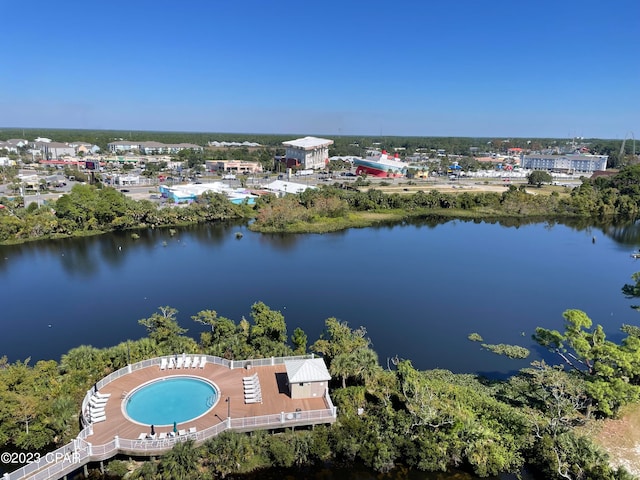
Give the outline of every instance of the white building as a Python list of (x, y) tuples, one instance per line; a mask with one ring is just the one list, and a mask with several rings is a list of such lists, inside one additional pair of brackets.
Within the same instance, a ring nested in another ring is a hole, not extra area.
[(46, 141), (48, 142), (40, 141), (36, 141), (31, 144), (32, 150), (39, 151), (44, 160), (57, 160), (63, 157), (75, 157), (76, 152), (74, 148), (65, 143)]
[(333, 144), (333, 140), (308, 136), (300, 139), (282, 142), (286, 149), (285, 157), (288, 167), (299, 166), (305, 169), (323, 169), (328, 162), (329, 156), (329, 146)]
[(279, 196), (283, 196), (287, 194), (297, 194), (302, 192), (308, 189), (316, 189), (317, 187), (299, 183), (280, 180), (276, 180), (264, 186), (265, 189), (269, 191), (274, 193)]
[(608, 155), (571, 154), (559, 155), (537, 154), (530, 154), (528, 155), (523, 155), (521, 164), (522, 168), (534, 170), (543, 170), (553, 172), (588, 173), (592, 173), (595, 171), (602, 171), (606, 170)]

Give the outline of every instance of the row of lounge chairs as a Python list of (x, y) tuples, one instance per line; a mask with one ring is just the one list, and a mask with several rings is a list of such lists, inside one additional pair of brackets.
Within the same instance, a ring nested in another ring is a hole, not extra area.
[(262, 398), (261, 389), (257, 372), (251, 376), (243, 377), (244, 399), (246, 404), (257, 403), (262, 403)]
[(90, 397), (89, 404), (89, 418), (92, 423), (98, 423), (106, 420), (106, 415), (105, 410), (106, 404), (111, 394), (103, 394), (96, 392)]
[(156, 440), (154, 439), (164, 440), (170, 438), (185, 436), (195, 434), (197, 431), (196, 427), (190, 427), (188, 430), (184, 429), (180, 429), (177, 433), (172, 431), (166, 432), (162, 432), (158, 434), (154, 434), (152, 435), (146, 432), (142, 432), (138, 437), (138, 440)]
[(192, 369), (198, 368), (203, 369), (207, 362), (206, 356), (183, 356), (164, 358), (161, 359), (160, 370), (166, 370), (179, 369), (186, 368), (184, 369), (194, 368)]

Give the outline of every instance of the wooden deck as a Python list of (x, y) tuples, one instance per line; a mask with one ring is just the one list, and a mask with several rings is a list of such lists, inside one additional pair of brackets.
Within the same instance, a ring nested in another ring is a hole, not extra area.
[[(229, 410), (231, 419), (261, 416), (286, 412), (323, 410), (327, 408), (324, 398), (292, 399), (289, 395), (286, 379), (286, 370), (284, 365), (254, 367), (250, 370), (238, 368), (230, 369), (224, 366), (208, 363), (203, 369), (199, 368), (160, 370), (158, 366), (153, 366), (134, 371), (111, 382), (99, 392), (111, 395), (105, 406), (106, 421), (93, 424), (93, 434), (87, 437), (87, 441), (94, 445), (101, 445), (112, 441), (116, 435), (122, 439), (136, 440), (141, 433), (149, 433), (149, 426), (136, 423), (128, 419), (123, 413), (123, 404), (126, 394), (136, 389), (139, 385), (157, 379), (186, 375), (205, 379), (215, 384), (218, 388), (219, 398), (214, 407), (204, 415), (194, 420), (178, 424), (177, 428), (187, 430), (192, 427), (200, 431), (225, 421)], [(258, 373), (263, 403), (245, 404), (242, 378), (254, 374)], [(164, 426), (155, 425), (156, 434), (173, 431), (173, 425)]]

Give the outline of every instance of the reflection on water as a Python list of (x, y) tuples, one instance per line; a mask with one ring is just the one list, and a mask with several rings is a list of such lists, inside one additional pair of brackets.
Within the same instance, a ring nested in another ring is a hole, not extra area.
[[(285, 315), (289, 332), (300, 326), (313, 342), (322, 332), (326, 318), (335, 317), (353, 326), (365, 325), (383, 364), (393, 355), (411, 359), (418, 368), (445, 368), (458, 372), (472, 371), (497, 379), (528, 365), (532, 359), (544, 358), (545, 353), (530, 340), (535, 327), (561, 328), (563, 310), (579, 307), (614, 336), (622, 323), (635, 323), (629, 303), (619, 291), (638, 267), (625, 250), (638, 234), (638, 225), (611, 222), (594, 226), (583, 219), (535, 223), (531, 219), (455, 220), (445, 222), (435, 216), (322, 235), (264, 235), (249, 231), (243, 222), (170, 229), (154, 229), (0, 247), (0, 275), (3, 315), (7, 320), (0, 352), (13, 360), (20, 358), (56, 358), (78, 344), (106, 346), (146, 334), (136, 321), (154, 314), (158, 307), (167, 304), (179, 310), (179, 323), (197, 338), (204, 327), (192, 323), (191, 316), (207, 308), (236, 321), (247, 315), (253, 302), (261, 301)], [(528, 360), (511, 361), (485, 351), (466, 337), (476, 331), (489, 343), (520, 344), (533, 352)]]
[(629, 246), (637, 246), (640, 242), (640, 222), (636, 221), (631, 223), (626, 223), (617, 225), (613, 224), (606, 226), (603, 230), (605, 234), (613, 239), (618, 243)]

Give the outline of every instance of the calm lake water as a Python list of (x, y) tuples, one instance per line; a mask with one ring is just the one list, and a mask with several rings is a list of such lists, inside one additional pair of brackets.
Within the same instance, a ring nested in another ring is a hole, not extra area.
[[(483, 222), (451, 221), (444, 223), (423, 221), (321, 235), (265, 235), (252, 233), (242, 225), (199, 226), (180, 230), (172, 237), (167, 230), (139, 232), (142, 238), (133, 241), (129, 233), (0, 247), (0, 293), (1, 317), (0, 354), (15, 360), (59, 359), (62, 354), (81, 343), (104, 347), (146, 335), (138, 320), (152, 315), (159, 306), (169, 305), (179, 310), (178, 321), (195, 337), (206, 328), (190, 320), (199, 310), (210, 309), (237, 321), (249, 314), (252, 303), (262, 301), (285, 315), (290, 335), (297, 326), (305, 330), (311, 344), (322, 332), (325, 319), (332, 316), (348, 322), (352, 327), (365, 326), (383, 365), (393, 356), (411, 359), (417, 369), (446, 368), (458, 373), (479, 373), (501, 378), (546, 355), (530, 341), (535, 326), (562, 329), (562, 312), (569, 308), (583, 309), (615, 339), (622, 323), (638, 324), (639, 314), (629, 307), (636, 302), (624, 298), (620, 289), (640, 267), (629, 255), (640, 247), (640, 228), (636, 225), (604, 228), (542, 223), (514, 226)], [(332, 468), (307, 470), (304, 477), (340, 480), (468, 480), (476, 477), (462, 472), (427, 473), (401, 469), (381, 476), (362, 468)], [(517, 343), (530, 349), (533, 354), (526, 360), (509, 360), (486, 351), (466, 338), (471, 332), (479, 332), (487, 343)], [(300, 472), (272, 470), (255, 478), (299, 478)]]
[[(418, 369), (445, 368), (457, 372), (473, 372), (500, 377), (525, 366), (544, 355), (530, 340), (536, 326), (562, 329), (562, 312), (569, 308), (583, 309), (615, 339), (622, 323), (637, 323), (640, 318), (621, 293), (622, 286), (640, 266), (629, 254), (640, 246), (638, 229), (635, 225), (607, 229), (540, 223), (516, 227), (484, 222), (452, 221), (442, 224), (425, 222), (407, 223), (321, 235), (266, 235), (250, 232), (242, 225), (185, 228), (172, 237), (168, 230), (140, 232), (141, 238), (133, 241), (128, 233), (0, 247), (0, 295), (3, 333), (0, 339), (0, 353), (10, 359), (57, 359), (70, 348), (83, 344), (105, 347), (146, 335), (138, 322), (166, 304), (178, 309), (180, 324), (196, 337), (205, 328), (191, 320), (191, 315), (208, 308), (237, 321), (249, 314), (251, 305), (258, 300), (285, 314), (289, 333), (301, 326), (313, 343), (322, 332), (325, 319), (335, 316), (354, 327), (365, 326), (383, 365), (392, 355), (410, 359)], [(528, 360), (509, 360), (486, 351), (466, 338), (471, 332), (479, 332), (487, 343), (519, 344), (532, 350)]]

